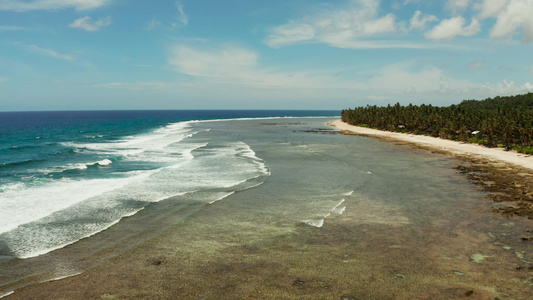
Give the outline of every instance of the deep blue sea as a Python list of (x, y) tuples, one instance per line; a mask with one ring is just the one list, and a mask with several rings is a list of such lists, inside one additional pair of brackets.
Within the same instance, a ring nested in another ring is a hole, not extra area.
[[(37, 256), (72, 243), (110, 227), (124, 217), (134, 215), (148, 204), (179, 195), (202, 191), (214, 191), (204, 198), (209, 202), (214, 202), (231, 194), (232, 189), (220, 190), (245, 184), (253, 185), (252, 179), (268, 175), (268, 168), (246, 143), (236, 143), (217, 149), (215, 154), (195, 157), (191, 154), (196, 149), (209, 148), (209, 142), (190, 141), (191, 137), (203, 130), (190, 125), (207, 120), (250, 118), (277, 118), (319, 116), (334, 117), (339, 115), (339, 111), (233, 111), (227, 110), (191, 111), (79, 111), (57, 112), (0, 112), (0, 256), (25, 258)], [(211, 174), (215, 170), (219, 170), (219, 177)]]

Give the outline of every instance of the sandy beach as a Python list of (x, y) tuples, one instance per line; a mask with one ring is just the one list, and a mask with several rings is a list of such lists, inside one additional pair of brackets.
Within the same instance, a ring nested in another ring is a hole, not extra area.
[(533, 156), (518, 153), (514, 151), (506, 151), (501, 148), (489, 148), (475, 144), (464, 143), (427, 136), (393, 132), (384, 131), (350, 125), (339, 120), (329, 123), (339, 129), (353, 134), (365, 136), (370, 136), (401, 141), (414, 144), (420, 147), (426, 148), (439, 151), (448, 152), (455, 155), (484, 159), (496, 162), (504, 162), (528, 169), (533, 170)]

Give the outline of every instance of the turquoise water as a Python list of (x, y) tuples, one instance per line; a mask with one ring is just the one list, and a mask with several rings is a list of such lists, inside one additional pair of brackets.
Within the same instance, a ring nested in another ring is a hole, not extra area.
[[(327, 111), (110, 111), (106, 112), (50, 112), (0, 113), (0, 257), (30, 258), (64, 246), (108, 228), (124, 217), (134, 215), (148, 204), (171, 197), (217, 189), (221, 189), (204, 196), (206, 203), (217, 201), (232, 193), (236, 187), (243, 188), (256, 184), (252, 179), (268, 175), (268, 168), (246, 143), (232, 140), (224, 141), (215, 146), (208, 141), (197, 141), (194, 136), (210, 128), (197, 128), (196, 124), (204, 120), (259, 117), (276, 118), (290, 116), (334, 116), (337, 112)], [(193, 155), (192, 151), (201, 151), (204, 155)]]

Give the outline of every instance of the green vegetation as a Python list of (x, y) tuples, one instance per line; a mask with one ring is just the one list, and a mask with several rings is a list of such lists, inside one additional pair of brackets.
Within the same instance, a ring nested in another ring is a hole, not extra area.
[(415, 106), (415, 105), (402, 106), (398, 103), (392, 106), (381, 107), (373, 106), (360, 107), (342, 111), (342, 120), (350, 124), (385, 130), (427, 135), (454, 140), (480, 144), (489, 147), (503, 147), (507, 150), (513, 149), (522, 153), (533, 154), (533, 92), (523, 95), (489, 98), (481, 101), (473, 100), (466, 100), (457, 105), (452, 105), (448, 107), (439, 107), (428, 105)]

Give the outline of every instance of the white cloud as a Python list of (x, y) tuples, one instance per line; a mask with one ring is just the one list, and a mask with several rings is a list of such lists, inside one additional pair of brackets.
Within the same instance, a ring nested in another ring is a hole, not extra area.
[(426, 49), (435, 47), (438, 45), (433, 45), (407, 42), (398, 40), (374, 40), (368, 41), (362, 40), (342, 39), (342, 35), (336, 38), (338, 39), (332, 39), (336, 37), (333, 37), (325, 40), (331, 42), (331, 46), (340, 48), (349, 49), (389, 49), (396, 48), (419, 49)]
[(505, 7), (508, 4), (509, 0), (482, 0), (482, 2), (477, 4), (476, 3), (476, 8), (480, 11), (479, 18), (482, 19), (497, 17), (498, 15)]
[(377, 71), (372, 70), (373, 76), (359, 75), (351, 78), (344, 76), (338, 76), (338, 71), (300, 72), (283, 71), (275, 68), (264, 68), (260, 66), (259, 57), (256, 52), (234, 46), (225, 46), (207, 49), (203, 47), (192, 47), (188, 45), (177, 45), (170, 50), (168, 62), (180, 72), (198, 79), (206, 86), (218, 84), (265, 89), (287, 89), (293, 91), (297, 89), (322, 90), (331, 90), (338, 89), (377, 94), (382, 93), (393, 95), (436, 92), (441, 93), (450, 93), (457, 89), (463, 90), (475, 85), (462, 81), (455, 80), (444, 75), (444, 70), (432, 66), (420, 66), (414, 62), (400, 63), (387, 66)]
[(369, 20), (362, 24), (362, 30), (361, 32), (363, 36), (370, 36), (377, 35), (383, 33), (396, 32), (395, 15), (391, 13), (384, 16), (384, 17), (372, 20)]
[(452, 39), (457, 36), (472, 36), (480, 32), (481, 28), (480, 24), (478, 20), (474, 18), (470, 25), (466, 26), (466, 20), (461, 16), (451, 18), (442, 20), (440, 24), (436, 25), (433, 29), (425, 33), (426, 38), (434, 40), (447, 40)]
[[(213, 99), (231, 99), (234, 104), (237, 98), (244, 105), (256, 105), (253, 103), (281, 103), (282, 100), (301, 101), (308, 104), (311, 99), (343, 99), (347, 105), (357, 98), (365, 101), (386, 103), (387, 99), (406, 102), (427, 101), (448, 105), (450, 101), (459, 101), (463, 99), (480, 99), (497, 95), (517, 94), (529, 91), (533, 86), (527, 82), (521, 85), (505, 81), (498, 83), (479, 83), (453, 78), (443, 69), (421, 61), (408, 61), (369, 70), (353, 69), (305, 71), (294, 72), (274, 67), (264, 67), (258, 53), (252, 50), (233, 45), (210, 45), (204, 41), (196, 44), (179, 44), (169, 49), (168, 63), (179, 72), (188, 76), (176, 82), (116, 82), (100, 84), (96, 87), (125, 90), (156, 91), (194, 99), (202, 99), (204, 104)], [(483, 65), (482, 61), (471, 65)]]
[(178, 23), (174, 23), (173, 25), (174, 27), (179, 26), (187, 26), (189, 21), (189, 19), (187, 15), (185, 14), (184, 10), (184, 6), (180, 0), (176, 1), (176, 7), (178, 11), (178, 14), (177, 19)]
[(414, 99), (422, 97), (432, 99), (433, 104), (439, 98), (449, 102), (451, 97), (454, 101), (459, 101), (462, 99), (481, 99), (498, 95), (511, 95), (527, 93), (533, 91), (533, 84), (526, 82), (522, 84), (516, 84), (515, 82), (504, 80), (498, 83), (478, 83), (462, 80), (458, 80), (446, 75), (442, 69), (429, 65), (418, 67), (416, 62), (403, 62), (384, 67), (377, 72), (375, 76), (366, 81), (351, 84), (362, 92), (383, 98), (402, 100), (411, 102)]
[[(372, 46), (371, 42), (364, 42), (365, 38), (379, 36), (385, 34), (390, 34), (401, 30), (401, 24), (396, 23), (395, 19), (395, 15), (391, 13), (384, 16), (378, 16), (379, 6), (379, 0), (351, 0), (349, 6), (343, 9), (330, 10), (314, 15), (304, 17), (300, 19), (290, 21), (286, 24), (273, 28), (265, 43), (271, 47), (276, 48), (291, 45), (305, 43), (324, 43), (334, 47), (357, 47), (360, 43), (366, 46)], [(394, 42), (390, 41), (387, 47), (391, 46)], [(379, 47), (380, 43), (376, 43), (375, 47)]]
[(502, 95), (500, 96), (508, 95), (525, 94), (523, 93), (533, 92), (533, 84), (527, 82), (521, 85), (517, 85), (514, 81), (503, 80), (502, 82), (496, 84), (488, 83), (483, 84), (478, 86), (477, 89), (484, 90), (489, 92), (493, 95)]
[(427, 26), (427, 23), (439, 21), (437, 17), (433, 15), (426, 15), (422, 17), (422, 12), (420, 11), (416, 11), (412, 18), (410, 20), (410, 30), (425, 30)]
[(292, 44), (295, 44), (306, 41), (310, 41), (315, 38), (315, 26), (296, 21), (292, 21), (289, 23), (275, 28), (266, 41), (267, 45), (275, 48)]
[(19, 45), (34, 53), (47, 56), (58, 59), (63, 60), (70, 61), (74, 61), (76, 58), (70, 55), (64, 54), (59, 53), (54, 50), (42, 48), (34, 45), (30, 45), (18, 44)]
[(446, 3), (446, 8), (454, 13), (454, 14), (461, 13), (467, 10), (467, 9), (470, 4), (470, 0), (448, 0), (447, 5)]
[(512, 39), (513, 35), (518, 34), (521, 28), (523, 42), (528, 43), (533, 43), (533, 0), (510, 0), (507, 6), (498, 14), (496, 23), (490, 33), (490, 37), (504, 39)]
[(77, 10), (84, 10), (97, 8), (103, 6), (111, 0), (32, 0), (28, 1), (18, 0), (2, 0), (0, 3), (0, 10), (11, 10), (21, 12), (35, 10), (55, 10), (60, 9), (73, 8)]
[(212, 83), (225, 84), (258, 88), (272, 88), (276, 89), (281, 88), (319, 88), (325, 85), (331, 84), (333, 77), (329, 78), (319, 74), (315, 74), (307, 72), (300, 72), (282, 71), (273, 67), (265, 68), (260, 66), (259, 60), (259, 56), (256, 52), (240, 47), (232, 45), (224, 45), (216, 47), (181, 45), (176, 45), (170, 50), (168, 62), (171, 66), (175, 67), (178, 72)]
[(112, 20), (110, 16), (101, 18), (93, 22), (89, 16), (85, 16), (74, 21), (73, 23), (69, 24), (70, 29), (71, 28), (79, 28), (88, 31), (97, 31), (103, 27), (107, 27), (111, 24)]
[(375, 93), (382, 90), (391, 93), (403, 94), (424, 93), (442, 93), (449, 92), (455, 89), (464, 89), (471, 85), (470, 83), (456, 80), (445, 75), (443, 70), (430, 65), (420, 66), (415, 62), (409, 61), (393, 64), (385, 67), (378, 71), (378, 73), (366, 82), (361, 82), (360, 89), (370, 90)]
[(8, 80), (8, 78), (2, 77), (0, 77), (0, 82), (3, 82)]
[(148, 30), (153, 30), (158, 28), (163, 24), (159, 21), (154, 19), (153, 20), (149, 22), (146, 28)]
[[(498, 83), (479, 83), (463, 80), (458, 80), (446, 74), (444, 69), (436, 67), (430, 64), (422, 64), (417, 61), (406, 61), (386, 66), (374, 72), (374, 75), (367, 79), (347, 81), (345, 84), (350, 86), (352, 90), (356, 90), (361, 93), (384, 99), (394, 99), (408, 101), (421, 97), (431, 99), (443, 99), (459, 101), (463, 99), (480, 99), (497, 95), (509, 95), (525, 93), (533, 91), (533, 86), (529, 81), (519, 85), (512, 81), (508, 81), (504, 80)], [(477, 62), (473, 65), (480, 66), (485, 62)]]

